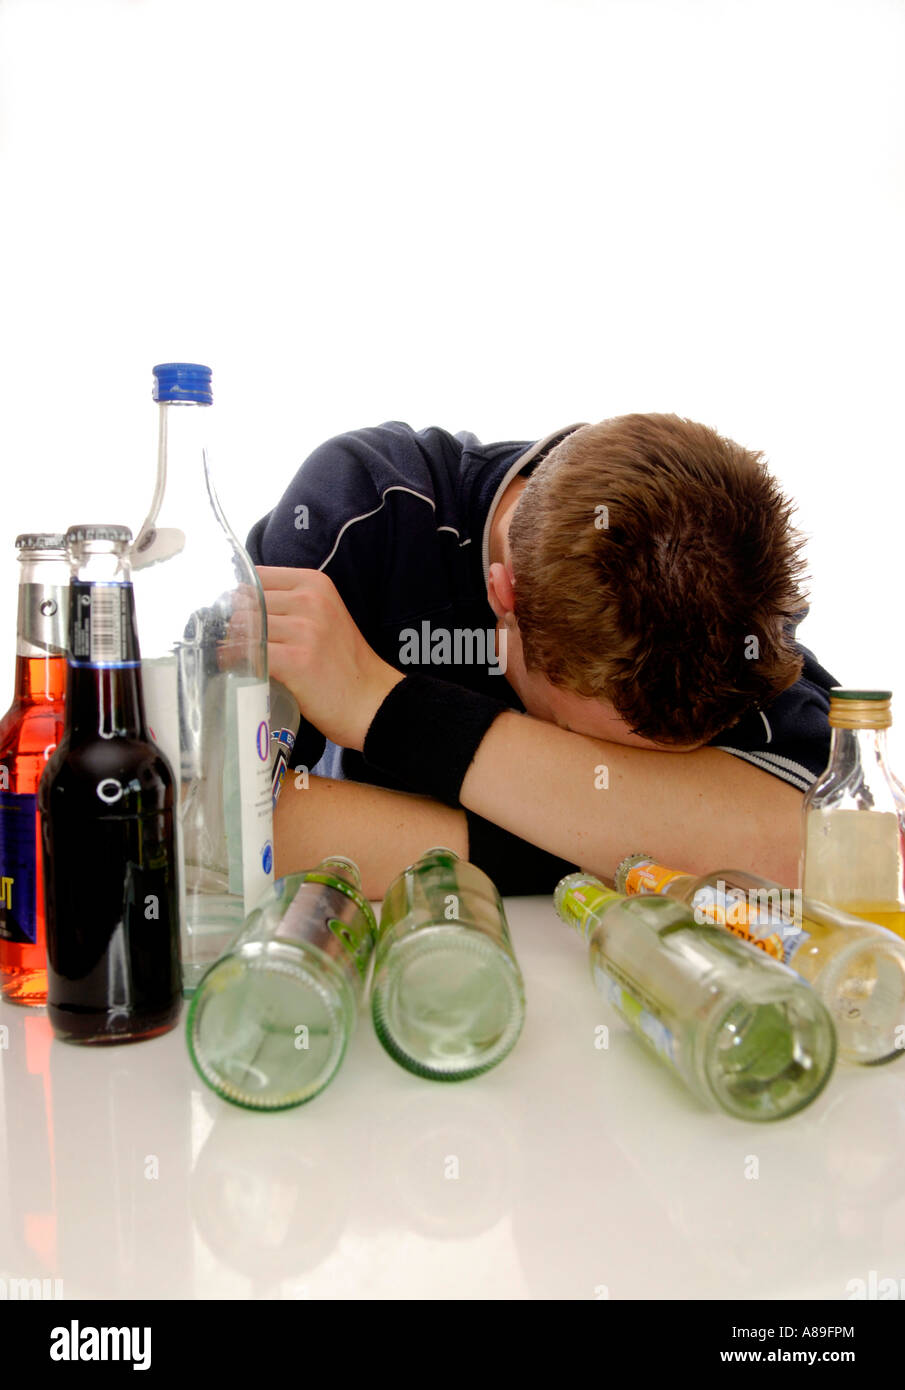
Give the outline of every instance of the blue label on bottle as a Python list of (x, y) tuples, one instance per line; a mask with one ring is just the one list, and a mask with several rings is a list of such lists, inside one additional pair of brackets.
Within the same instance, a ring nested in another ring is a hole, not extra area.
[(0, 791), (0, 939), (21, 944), (35, 944), (37, 932), (36, 895), (36, 796), (32, 794)]
[(295, 742), (295, 732), (285, 728), (279, 729), (274, 728), (271, 732), (272, 774), (271, 779), (273, 808), (275, 809), (282, 785), (289, 767), (289, 762)]

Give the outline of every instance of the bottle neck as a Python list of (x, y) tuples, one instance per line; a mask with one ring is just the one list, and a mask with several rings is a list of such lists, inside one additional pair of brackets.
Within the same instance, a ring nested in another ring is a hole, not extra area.
[(140, 657), (135, 625), (134, 605), (131, 582), (120, 580), (92, 581), (84, 577), (73, 580), (70, 591), (70, 635), (66, 705), (67, 731), (71, 741), (83, 739), (125, 737), (148, 740), (140, 676)]
[(609, 908), (624, 900), (624, 895), (605, 886), (601, 881), (590, 875), (578, 873), (567, 876), (557, 886), (554, 896), (554, 906), (562, 921), (575, 928), (585, 939), (589, 939), (593, 931)]
[(160, 402), (158, 406), (158, 458), (155, 488), (149, 512), (139, 532), (132, 554), (132, 568), (139, 568), (166, 558), (183, 547), (187, 533), (196, 534), (199, 529), (227, 527), (211, 478), (206, 444), (210, 422), (210, 407), (196, 402)]
[(17, 654), (14, 698), (20, 702), (55, 702), (63, 699), (68, 638), (69, 564), (64, 554), (41, 557), (31, 554), (20, 559), (20, 579), (18, 591)]
[(648, 857), (632, 856), (630, 860), (624, 861), (617, 873), (616, 887), (627, 896), (659, 894), (681, 901), (687, 901), (693, 893), (697, 881), (694, 875), (669, 868)]
[(870, 780), (872, 774), (889, 778), (886, 729), (850, 729), (832, 728), (829, 768), (841, 778), (846, 779), (857, 773), (860, 767), (866, 780)]

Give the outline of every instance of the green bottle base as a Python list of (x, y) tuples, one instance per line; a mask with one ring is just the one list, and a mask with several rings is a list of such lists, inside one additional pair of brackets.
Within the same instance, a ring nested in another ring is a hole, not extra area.
[(707, 1049), (709, 1085), (718, 1104), (728, 1113), (742, 1120), (768, 1122), (792, 1116), (814, 1101), (830, 1080), (836, 1056), (836, 1038), (830, 1018), (817, 996), (803, 990), (796, 996), (754, 1003), (735, 1003), (719, 1020), (710, 1037)]
[(484, 933), (459, 924), (424, 927), (397, 940), (390, 949), (375, 980), (372, 995), (372, 1016), (379, 1041), (394, 1060), (411, 1072), (433, 1080), (456, 1081), (479, 1075), (501, 1062), (517, 1041), (524, 1020), (524, 998), (520, 980), (507, 955)]
[(326, 958), (272, 941), (263, 950), (258, 946), (221, 959), (208, 972), (192, 999), (187, 1018), (187, 1041), (191, 1059), (201, 1079), (223, 1099), (247, 1109), (273, 1111), (295, 1107), (312, 1099), (326, 1087), (341, 1065), (354, 1025), (356, 1010), (350, 987)]

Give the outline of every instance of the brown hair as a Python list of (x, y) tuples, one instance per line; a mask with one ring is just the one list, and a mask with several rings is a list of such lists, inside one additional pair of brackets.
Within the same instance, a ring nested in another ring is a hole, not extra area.
[(800, 590), (802, 538), (790, 526), (793, 504), (784, 498), (759, 453), (748, 451), (705, 426), (673, 415), (633, 414), (580, 428), (555, 447), (533, 472), (513, 514), (509, 534), (519, 628), (527, 667), (576, 694), (608, 701), (634, 732), (666, 744), (708, 741), (739, 718), (750, 706), (769, 700), (796, 681), (803, 663), (792, 633), (805, 604)]

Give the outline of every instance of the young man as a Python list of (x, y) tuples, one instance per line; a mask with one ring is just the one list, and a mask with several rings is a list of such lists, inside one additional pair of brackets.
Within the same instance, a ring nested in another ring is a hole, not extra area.
[(277, 873), (292, 872), (332, 852), (345, 852), (361, 864), (367, 892), (380, 897), (391, 877), (431, 844), (444, 843), (487, 870), (504, 893), (546, 892), (574, 865), (610, 878), (623, 855), (642, 850), (690, 872), (724, 866), (755, 870), (786, 884), (796, 884), (802, 794), (828, 761), (828, 674), (793, 637), (802, 614), (800, 542), (790, 526), (790, 508), (760, 458), (703, 426), (669, 415), (631, 415), (557, 431), (541, 441), (482, 444), (472, 435), (391, 422), (332, 438), (305, 460), (276, 509), (254, 526), (247, 542), (266, 593), (271, 673), (295, 694), (304, 717), (291, 764), (314, 775), (288, 773), (276, 813)]

